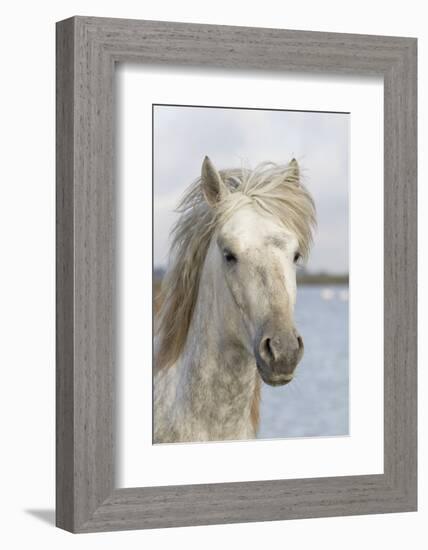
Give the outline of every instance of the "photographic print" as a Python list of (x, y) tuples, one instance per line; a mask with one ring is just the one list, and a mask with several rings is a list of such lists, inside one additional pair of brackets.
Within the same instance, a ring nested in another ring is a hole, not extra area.
[(349, 172), (349, 113), (277, 110), (206, 106), (153, 105), (153, 290), (154, 302), (153, 443), (226, 441), (299, 437), (343, 436), (349, 434), (349, 363), (348, 359), (349, 299)]
[(57, 24), (56, 273), (56, 524), (75, 533), (415, 511), (417, 507), (416, 200), (417, 41), (413, 38), (329, 33), (274, 29), (74, 16)]

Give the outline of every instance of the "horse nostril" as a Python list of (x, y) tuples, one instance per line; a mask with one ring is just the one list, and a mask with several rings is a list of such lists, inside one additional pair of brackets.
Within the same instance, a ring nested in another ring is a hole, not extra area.
[(272, 366), (275, 364), (290, 360), (294, 354), (300, 356), (304, 347), (303, 340), (299, 334), (296, 331), (292, 334), (285, 334), (282, 339), (278, 336), (261, 338), (258, 350), (261, 358), (268, 364)]
[(263, 347), (266, 354), (268, 358), (273, 360), (275, 359), (274, 354), (271, 343), (271, 339), (270, 338), (266, 338), (263, 343)]

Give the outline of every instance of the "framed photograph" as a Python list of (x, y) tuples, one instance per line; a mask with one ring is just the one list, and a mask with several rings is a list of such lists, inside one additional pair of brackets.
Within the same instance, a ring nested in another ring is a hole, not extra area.
[(416, 220), (416, 38), (407, 38), (80, 17), (57, 23), (57, 525), (71, 533), (412, 511), (417, 509)]

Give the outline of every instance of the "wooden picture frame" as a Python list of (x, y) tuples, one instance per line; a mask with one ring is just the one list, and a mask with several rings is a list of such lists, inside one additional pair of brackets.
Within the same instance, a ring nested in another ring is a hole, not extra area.
[[(417, 443), (416, 302), (417, 208), (416, 204), (417, 118), (416, 38), (405, 38), (99, 18), (75, 17), (57, 23), (57, 391), (56, 502), (57, 526), (73, 532), (84, 532), (291, 519), (299, 518), (412, 511), (417, 508)], [(114, 393), (115, 389), (115, 217), (114, 144), (114, 71), (116, 62), (211, 67), (257, 71), (335, 72), (339, 74), (382, 75), (384, 84), (384, 474), (341, 477), (118, 489), (114, 487), (115, 447)]]

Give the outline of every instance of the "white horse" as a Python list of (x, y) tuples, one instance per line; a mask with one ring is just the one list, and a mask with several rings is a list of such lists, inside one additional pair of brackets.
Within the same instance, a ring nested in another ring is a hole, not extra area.
[(308, 255), (315, 223), (315, 207), (311, 197), (300, 181), (300, 171), (295, 158), (287, 166), (264, 163), (253, 171), (235, 169), (218, 172), (209, 158), (204, 158), (201, 177), (189, 188), (178, 209), (181, 215), (173, 230), (170, 266), (163, 281), (161, 305), (156, 329), (154, 383), (154, 443), (248, 439), (256, 437), (259, 421), (260, 379), (273, 386), (287, 384), (292, 380), (294, 371), (303, 354), (303, 340), (294, 326), (293, 315), (296, 296), (296, 264)]

